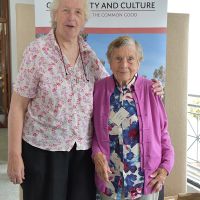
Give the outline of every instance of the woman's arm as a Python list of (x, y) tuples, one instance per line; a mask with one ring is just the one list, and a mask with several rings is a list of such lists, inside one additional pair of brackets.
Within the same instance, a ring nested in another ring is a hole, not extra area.
[(163, 168), (158, 168), (153, 174), (152, 173), (150, 177), (152, 178), (152, 179), (149, 184), (150, 186), (151, 188), (152, 186), (152, 192), (159, 192), (162, 188), (166, 179), (166, 178), (168, 174), (168, 172)]
[(110, 170), (106, 157), (103, 153), (99, 152), (95, 154), (93, 158), (93, 159), (95, 166), (95, 170), (98, 175), (103, 181), (108, 182), (109, 180), (109, 175), (107, 174), (112, 173)]
[(103, 181), (108, 182), (108, 173), (111, 173), (110, 168), (109, 168), (107, 160), (105, 155), (102, 153), (98, 144), (97, 137), (95, 131), (94, 131), (92, 143), (92, 156), (95, 166), (95, 170), (98, 175)]
[(168, 130), (168, 121), (166, 112), (162, 101), (160, 97), (159, 96), (155, 96), (157, 103), (158, 110), (159, 114), (160, 121), (161, 135), (161, 139), (162, 153), (161, 151), (162, 156), (161, 163), (157, 170), (154, 171), (150, 176), (152, 179), (149, 184), (152, 188), (153, 193), (154, 192), (157, 192), (162, 189), (162, 187), (164, 184), (166, 178), (171, 171), (174, 163), (174, 150), (171, 141), (170, 136)]
[(24, 166), (23, 161), (21, 156), (22, 150), (22, 133), (24, 118), (28, 105), (30, 99), (19, 95), (15, 92), (13, 92), (8, 119), (8, 167), (7, 172), (9, 177), (12, 182), (16, 184), (18, 183), (22, 183), (24, 178)]

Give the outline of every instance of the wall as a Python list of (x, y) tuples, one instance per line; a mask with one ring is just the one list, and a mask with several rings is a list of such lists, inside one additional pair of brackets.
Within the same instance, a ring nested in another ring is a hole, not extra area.
[(168, 16), (167, 43), (167, 60), (166, 83), (166, 97), (165, 102), (169, 120), (169, 130), (171, 137), (175, 150), (175, 165), (173, 170), (166, 183), (166, 189), (165, 191), (167, 195), (172, 195), (178, 193), (182, 193), (186, 192), (186, 155), (187, 115), (187, 77), (188, 49), (188, 37), (189, 19), (189, 15), (185, 14), (179, 14), (169, 13)]
[[(35, 25), (34, 27), (35, 21), (35, 16), (33, 10), (34, 10), (34, 6), (33, 5), (23, 4), (16, 4), (16, 23), (17, 49), (17, 67), (19, 67), (21, 63), (24, 50), (27, 46), (27, 44), (28, 44), (35, 39)], [(24, 28), (25, 27), (27, 28)]]
[(22, 3), (23, 4), (27, 4), (34, 5), (34, 0), (11, 0), (9, 1), (10, 15), (10, 24), (11, 42), (11, 65), (12, 69), (11, 71), (12, 83), (13, 83), (16, 77), (17, 73), (17, 65), (18, 67), (17, 60), (17, 43), (16, 34), (17, 36), (16, 29), (16, 4)]
[(181, 4), (179, 0), (168, 0), (168, 12), (173, 13), (187, 13), (190, 15), (189, 24), (189, 38), (188, 59), (188, 93), (191, 94), (199, 94), (200, 96), (200, 86), (199, 88), (200, 81), (199, 76), (200, 72), (200, 68), (198, 67), (197, 66), (199, 62), (199, 46), (196, 44), (200, 44), (200, 39), (199, 34), (200, 36), (200, 29), (196, 27), (198, 25), (200, 16), (199, 7), (196, 0), (189, 0), (191, 1), (185, 0), (181, 0)]

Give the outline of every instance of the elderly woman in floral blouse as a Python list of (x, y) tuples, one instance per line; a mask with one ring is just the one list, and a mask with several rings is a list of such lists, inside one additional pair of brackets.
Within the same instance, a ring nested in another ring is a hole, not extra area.
[(85, 0), (54, 0), (52, 3), (51, 13), (52, 19), (52, 28), (49, 33), (45, 36), (35, 40), (26, 48), (20, 70), (14, 88), (9, 115), (8, 133), (9, 137), (8, 174), (12, 182), (22, 184), (23, 194), (24, 200), (95, 200), (96, 194), (94, 179), (94, 166), (91, 157), (92, 123), (91, 119), (93, 114), (93, 87), (95, 81), (108, 75), (102, 64), (88, 44), (84, 41), (80, 34), (88, 17), (88, 2)]
[(174, 153), (167, 127), (167, 117), (160, 97), (155, 95), (152, 91), (151, 86), (151, 81), (139, 76), (138, 71), (143, 55), (142, 50), (138, 42), (127, 36), (123, 36), (114, 40), (108, 47), (107, 55), (113, 75), (96, 82), (94, 92), (94, 135), (92, 148), (93, 152), (93, 158), (96, 170), (96, 184), (101, 196), (102, 200), (119, 200), (123, 199), (130, 200), (136, 199), (141, 200), (157, 200), (159, 191), (162, 187), (167, 176), (171, 171), (174, 161)]

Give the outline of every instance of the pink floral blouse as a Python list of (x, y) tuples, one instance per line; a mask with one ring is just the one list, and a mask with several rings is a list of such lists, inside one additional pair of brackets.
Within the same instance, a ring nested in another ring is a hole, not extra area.
[(32, 42), (26, 49), (24, 53), (24, 56), (16, 82), (13, 89), (21, 96), (30, 98), (30, 102), (25, 117), (23, 131), (23, 139), (30, 144), (39, 148), (52, 151), (70, 151), (75, 143), (77, 144), (77, 150), (85, 150), (91, 148), (92, 132), (92, 121), (91, 121), (93, 110), (93, 89), (95, 81), (108, 75), (103, 66), (93, 51), (89, 46), (81, 37), (79, 38), (80, 54), (74, 66), (72, 67), (65, 56), (62, 60), (62, 56), (58, 45), (55, 40), (53, 29), (47, 35)]

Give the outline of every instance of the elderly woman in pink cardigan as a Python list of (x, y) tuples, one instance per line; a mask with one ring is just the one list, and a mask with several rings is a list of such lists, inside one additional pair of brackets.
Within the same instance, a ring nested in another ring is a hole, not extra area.
[(114, 40), (108, 47), (107, 56), (113, 75), (105, 78), (95, 83), (94, 98), (94, 134), (92, 147), (96, 173), (95, 180), (102, 200), (120, 200), (122, 199), (131, 200), (135, 199), (140, 200), (157, 200), (159, 191), (162, 187), (167, 176), (172, 169), (174, 161), (174, 151), (172, 146), (167, 128), (167, 116), (161, 98), (152, 92), (152, 82), (138, 75), (138, 71), (143, 55), (142, 50), (138, 42), (127, 36), (123, 36)]

